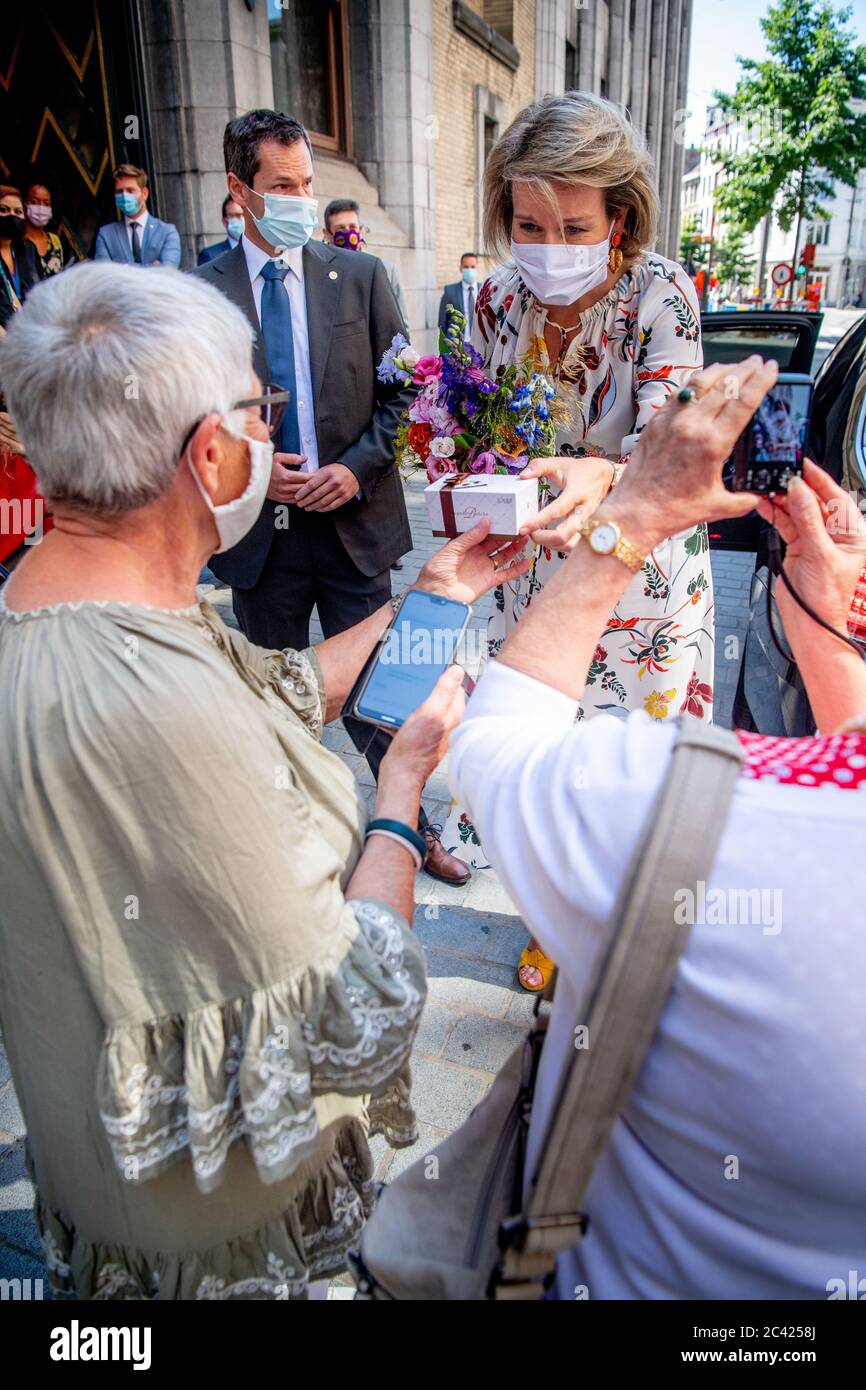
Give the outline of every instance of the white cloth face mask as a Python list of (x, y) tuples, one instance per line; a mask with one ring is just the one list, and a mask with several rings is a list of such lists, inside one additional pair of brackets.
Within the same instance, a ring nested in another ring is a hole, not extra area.
[(236, 498), (227, 503), (216, 505), (206, 490), (193, 464), (189, 450), (186, 455), (189, 467), (199, 491), (214, 517), (220, 543), (214, 553), (219, 554), (231, 549), (247, 535), (257, 520), (262, 508), (270, 479), (274, 448), (273, 443), (255, 439), (245, 435), (231, 437), (243, 438), (249, 447), (250, 472), (247, 484), (243, 492)]
[(561, 306), (572, 304), (602, 284), (609, 274), (609, 239), (613, 226), (613, 222), (606, 238), (599, 243), (574, 245), (561, 243), (553, 244), (521, 243), (511, 240), (511, 253), (526, 285), (542, 304)]

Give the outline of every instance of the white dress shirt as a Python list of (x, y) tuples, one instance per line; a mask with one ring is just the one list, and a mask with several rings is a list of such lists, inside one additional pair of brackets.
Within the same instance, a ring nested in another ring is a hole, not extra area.
[[(302, 469), (310, 473), (319, 469), (318, 449), (315, 425), (315, 406), (311, 374), (308, 325), (302, 254), (303, 248), (299, 247), (283, 251), (277, 259), (281, 265), (288, 265), (289, 271), (282, 284), (288, 297), (291, 311), (295, 369), (296, 404), (302, 453), (308, 457)], [(264, 281), (260, 273), (263, 265), (271, 258), (243, 235), (241, 239), (259, 321), (261, 325), (261, 300)]]
[(143, 249), (146, 224), (150, 215), (145, 207), (137, 216), (130, 218), (125, 217), (126, 228), (131, 254), (133, 249), (133, 225), (136, 224), (140, 227), (140, 247)]
[[(560, 1299), (825, 1299), (851, 1269), (866, 1277), (866, 854), (866, 739), (840, 739), (848, 768), (827, 766), (829, 740), (764, 740), (777, 771), (747, 770), (740, 775), (706, 894), (721, 888), (728, 903), (753, 887), (772, 894), (757, 923), (715, 925), (716, 911), (699, 912), (639, 1079), (595, 1170), (583, 1205), (591, 1224), (581, 1246), (559, 1258), (557, 1294)], [(637, 711), (625, 719), (602, 715), (575, 724), (576, 702), (494, 660), (484, 674), (451, 741), (449, 760), (453, 794), (464, 804), (498, 873), (541, 946), (559, 967), (554, 1011), (543, 1054), (529, 1138), (528, 1174), (537, 1160), (566, 1056), (572, 1055), (581, 989), (595, 971), (600, 929), (609, 917), (626, 865), (669, 764), (676, 728)]]

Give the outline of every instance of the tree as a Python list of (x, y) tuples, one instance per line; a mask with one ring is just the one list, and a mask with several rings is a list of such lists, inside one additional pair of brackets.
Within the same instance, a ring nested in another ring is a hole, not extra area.
[(726, 287), (729, 293), (737, 289), (743, 281), (752, 281), (756, 257), (749, 252), (745, 244), (746, 233), (740, 226), (732, 225), (726, 231), (725, 238), (718, 252), (716, 268), (720, 283)]
[(854, 187), (859, 168), (866, 165), (866, 115), (852, 109), (851, 102), (866, 96), (866, 45), (857, 44), (848, 24), (852, 10), (835, 11), (826, 0), (778, 0), (761, 20), (769, 55), (764, 61), (737, 58), (743, 73), (732, 96), (714, 94), (723, 110), (750, 125), (757, 138), (740, 153), (726, 155), (722, 162), (725, 175), (717, 190), (717, 205), (729, 223), (751, 232), (765, 215), (774, 213), (786, 233), (795, 221), (797, 244), (803, 219), (819, 217), (820, 202), (833, 196), (833, 179)]
[(680, 261), (690, 276), (694, 276), (699, 268), (706, 264), (708, 243), (702, 240), (698, 228), (698, 220), (695, 213), (684, 219), (681, 230), (680, 249)]

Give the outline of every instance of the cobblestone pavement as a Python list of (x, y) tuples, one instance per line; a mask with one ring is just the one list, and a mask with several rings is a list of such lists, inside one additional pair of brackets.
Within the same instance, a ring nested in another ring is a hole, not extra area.
[[(528, 934), (493, 871), (476, 873), (467, 887), (455, 888), (437, 882), (422, 873), (418, 876), (415, 928), (427, 954), (429, 997), (414, 1050), (414, 1100), (420, 1123), (420, 1140), (412, 1149), (395, 1152), (379, 1139), (373, 1145), (379, 1179), (392, 1178), (459, 1126), (484, 1093), (529, 1022), (533, 1000), (517, 986), (515, 966)], [(33, 1192), (24, 1167), (23, 1124), (5, 1056), (0, 1047), (0, 1278), (44, 1279), (38, 1236), (31, 1212)], [(712, 563), (716, 595), (717, 655), (716, 666), (717, 718), (728, 723), (745, 629), (752, 555), (714, 554)], [(417, 546), (393, 578), (397, 592), (414, 581), (423, 562), (438, 546), (428, 529), (420, 482), (406, 488), (410, 519)], [(353, 770), (371, 804), (374, 794), (373, 777), (338, 723), (325, 730), (325, 741)], [(449, 806), (447, 769), (441, 767), (428, 784), (424, 800), (431, 821), (444, 822)], [(486, 599), (472, 614), (472, 628), (482, 635), (492, 602)], [(209, 595), (226, 619), (233, 622), (226, 589)], [(332, 1285), (331, 1298), (351, 1297), (346, 1277)], [(313, 642), (322, 635), (314, 623)]]

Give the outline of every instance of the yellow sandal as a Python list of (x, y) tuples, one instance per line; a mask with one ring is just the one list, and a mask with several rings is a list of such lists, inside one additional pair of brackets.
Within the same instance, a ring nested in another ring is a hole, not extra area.
[[(542, 992), (546, 987), (554, 967), (554, 962), (545, 956), (539, 948), (531, 948), (527, 946), (522, 952), (517, 969), (518, 982), (526, 992)], [(537, 985), (528, 985), (523, 979), (520, 973), (521, 969), (527, 966), (536, 969), (541, 975), (541, 983)]]

